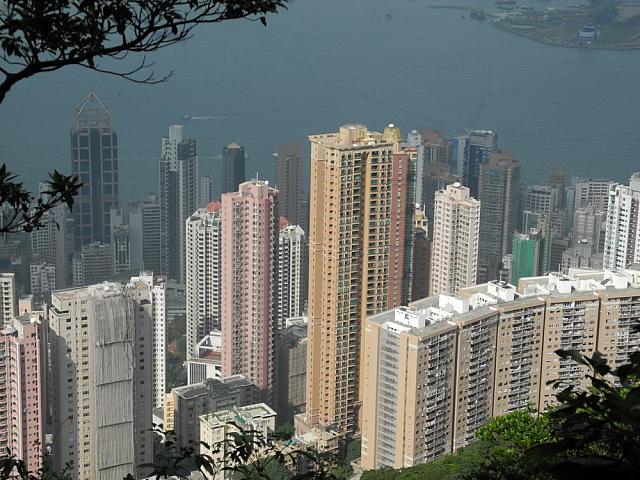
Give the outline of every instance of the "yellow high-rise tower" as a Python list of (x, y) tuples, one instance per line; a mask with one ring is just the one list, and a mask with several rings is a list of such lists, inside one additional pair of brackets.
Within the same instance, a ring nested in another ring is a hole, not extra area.
[(311, 180), (309, 258), (307, 400), (305, 423), (310, 426), (331, 426), (341, 432), (349, 434), (357, 430), (357, 409), (359, 402), (361, 323), (369, 315), (400, 304), (403, 296), (410, 290), (410, 256), (413, 238), (412, 232), (415, 190), (415, 161), (401, 151), (400, 130), (391, 125), (382, 133), (372, 132), (362, 125), (344, 125), (338, 132), (311, 136)]

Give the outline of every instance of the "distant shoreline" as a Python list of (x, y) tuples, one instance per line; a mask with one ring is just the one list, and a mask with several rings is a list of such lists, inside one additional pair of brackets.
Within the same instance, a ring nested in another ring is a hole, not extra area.
[(451, 5), (430, 5), (429, 8), (438, 9), (443, 9), (460, 10), (472, 12), (481, 12), (489, 19), (489, 23), (495, 28), (544, 45), (567, 48), (591, 50), (627, 51), (640, 49), (640, 43), (634, 44), (603, 44), (581, 45), (577, 43), (564, 43), (537, 36), (531, 35), (522, 30), (510, 26), (502, 21), (498, 21), (496, 15), (474, 7), (469, 6)]
[(496, 21), (495, 19), (488, 22), (494, 27), (498, 29), (515, 35), (544, 45), (559, 47), (587, 50), (598, 50), (621, 51), (640, 50), (640, 44), (631, 45), (621, 44), (608, 45), (604, 44), (586, 45), (562, 43), (537, 36), (527, 35), (525, 32), (515, 28), (511, 28), (502, 22)]

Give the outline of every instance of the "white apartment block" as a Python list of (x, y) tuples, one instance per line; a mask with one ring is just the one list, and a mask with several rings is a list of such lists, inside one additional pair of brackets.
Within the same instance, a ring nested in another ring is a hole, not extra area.
[(16, 297), (15, 274), (13, 273), (0, 273), (0, 325), (9, 324), (11, 320), (16, 314), (17, 301)]
[(206, 208), (197, 210), (186, 221), (186, 305), (187, 339), (187, 359), (195, 357), (196, 346), (209, 332), (220, 327), (221, 263), (221, 241), (222, 229), (220, 207), (220, 202), (214, 202)]
[(302, 228), (296, 225), (288, 225), (280, 228), (278, 246), (278, 288), (277, 315), (278, 329), (284, 329), (287, 318), (299, 317), (302, 313), (304, 299), (301, 296), (303, 255), (305, 254), (305, 234)]
[(53, 419), (53, 470), (60, 471), (69, 464), (71, 478), (82, 480), (120, 480), (130, 473), (139, 478), (145, 477), (146, 470), (137, 466), (153, 461), (152, 409), (153, 405), (152, 328), (147, 309), (132, 299), (121, 285), (106, 282), (99, 285), (53, 292), (51, 297), (50, 324), (51, 367), (49, 400)]
[(140, 314), (144, 312), (152, 326), (153, 385), (154, 397), (153, 408), (163, 408), (166, 390), (166, 351), (167, 347), (166, 332), (166, 290), (164, 282), (153, 276), (153, 272), (142, 272), (139, 276), (131, 278), (127, 286), (127, 292), (138, 305), (138, 310)]
[(435, 193), (433, 244), (432, 248), (431, 261), (430, 295), (441, 293), (455, 293), (461, 288), (475, 285), (477, 275), (480, 213), (480, 202), (470, 196), (470, 190), (456, 182)]
[(638, 221), (640, 196), (640, 173), (634, 173), (630, 180), (629, 186), (621, 185), (612, 185), (609, 191), (609, 196), (607, 212), (603, 267), (607, 269), (622, 269), (634, 263), (640, 262), (640, 222)]

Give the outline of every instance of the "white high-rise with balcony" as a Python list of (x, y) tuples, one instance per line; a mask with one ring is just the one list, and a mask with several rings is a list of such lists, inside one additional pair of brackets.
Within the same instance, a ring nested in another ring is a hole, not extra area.
[(205, 208), (196, 210), (186, 221), (186, 312), (187, 334), (186, 344), (187, 358), (197, 357), (195, 352), (197, 343), (215, 329), (220, 329), (221, 261), (221, 238), (222, 232), (220, 202), (212, 202)]
[(165, 283), (154, 276), (152, 272), (141, 272), (139, 276), (131, 278), (127, 286), (127, 292), (138, 304), (138, 313), (145, 313), (152, 325), (152, 332), (153, 382), (154, 408), (161, 408), (164, 404), (166, 389), (166, 351), (167, 347), (166, 330), (166, 294)]
[(433, 243), (431, 257), (430, 295), (445, 293), (455, 294), (461, 288), (475, 285), (478, 265), (478, 254), (480, 211), (480, 202), (470, 196), (470, 189), (455, 183), (435, 193), (435, 199)]
[(305, 234), (301, 227), (296, 225), (283, 225), (283, 219), (281, 218), (278, 249), (278, 288), (277, 315), (278, 329), (284, 329), (287, 318), (299, 317), (302, 313), (303, 301), (301, 289), (303, 257), (305, 250)]
[(609, 190), (609, 195), (607, 211), (605, 243), (604, 249), (603, 268), (612, 270), (625, 268), (633, 263), (640, 263), (640, 225), (638, 221), (640, 196), (640, 173), (636, 172), (632, 176), (628, 186), (622, 185), (612, 185)]

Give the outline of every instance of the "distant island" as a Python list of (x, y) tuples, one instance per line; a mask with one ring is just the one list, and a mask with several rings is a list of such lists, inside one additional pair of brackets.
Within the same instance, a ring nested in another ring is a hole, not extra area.
[[(629, 1), (611, 0), (592, 0), (585, 4), (575, 5), (565, 8), (560, 8), (549, 6), (537, 11), (528, 5), (517, 5), (516, 1), (505, 2), (498, 0), (496, 4), (498, 11), (491, 13), (472, 7), (457, 7), (477, 13), (469, 17), (481, 19), (488, 18), (493, 26), (517, 35), (542, 43), (550, 45), (577, 48), (608, 49), (624, 50), (640, 48), (640, 0)], [(446, 8), (449, 6), (441, 5), (433, 8)]]

